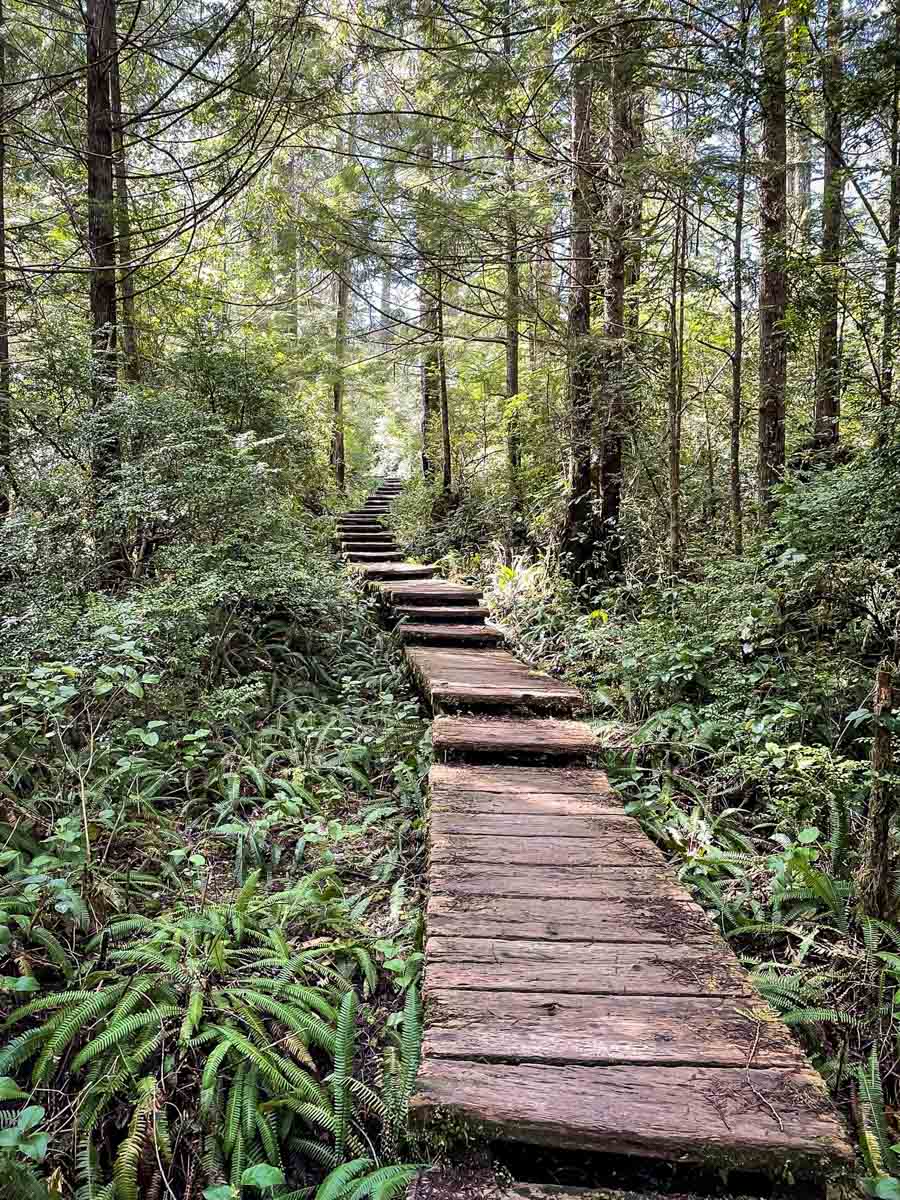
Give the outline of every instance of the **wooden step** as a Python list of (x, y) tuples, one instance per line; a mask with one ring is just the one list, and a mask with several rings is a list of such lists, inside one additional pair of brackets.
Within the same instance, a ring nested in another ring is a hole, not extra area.
[(507, 651), (448, 647), (410, 647), (404, 651), (433, 706), (437, 708), (474, 708), (509, 709), (520, 712), (574, 712), (584, 707), (583, 699), (577, 690), (541, 672), (532, 671)]
[(344, 531), (345, 540), (352, 540), (377, 546), (381, 544), (396, 544), (395, 538), (389, 531), (382, 529), (379, 531), (355, 531), (352, 528)]
[(354, 550), (345, 552), (346, 560), (352, 563), (377, 565), (395, 562), (401, 562), (404, 558), (404, 553), (398, 550), (394, 551), (383, 550), (372, 552)]
[(374, 520), (368, 519), (356, 519), (349, 521), (339, 521), (337, 527), (340, 532), (356, 532), (381, 536), (389, 532), (383, 524)]
[(586, 1150), (636, 1154), (665, 1159), (727, 1162), (731, 1165), (764, 1167), (771, 1171), (787, 1163), (820, 1175), (832, 1165), (852, 1162), (852, 1152), (820, 1078), (809, 1067), (750, 1065), (726, 1068), (700, 1066), (626, 1065), (594, 1066), (497, 1063), (432, 1058), (425, 1060), (411, 1105), (413, 1116), (428, 1116), (439, 1110), (469, 1120), (508, 1139)]
[(386, 563), (363, 567), (363, 576), (369, 580), (408, 580), (429, 579), (433, 577), (435, 572), (433, 567), (407, 563), (392, 564)]
[(496, 645), (502, 643), (503, 635), (497, 630), (481, 624), (454, 624), (446, 622), (431, 624), (407, 623), (398, 627), (397, 632), (402, 642), (409, 644), (462, 645)]
[(431, 623), (447, 621), (455, 623), (462, 622), (472, 624), (482, 621), (491, 614), (487, 607), (461, 604), (455, 605), (424, 605), (393, 605), (393, 612), (396, 617), (401, 618), (419, 619)]
[(358, 535), (347, 533), (341, 537), (342, 545), (346, 548), (373, 550), (388, 549), (393, 550), (398, 548), (395, 540), (389, 536), (383, 535)]
[(439, 602), (443, 605), (460, 604), (472, 604), (480, 601), (482, 594), (479, 589), (466, 585), (452, 584), (442, 580), (435, 579), (416, 583), (384, 583), (380, 589), (386, 600), (392, 604), (396, 603)]
[(438, 716), (433, 721), (433, 744), (435, 753), (456, 759), (472, 756), (516, 759), (521, 756), (560, 759), (584, 759), (597, 753), (600, 744), (592, 730), (584, 722), (534, 718), (530, 719)]

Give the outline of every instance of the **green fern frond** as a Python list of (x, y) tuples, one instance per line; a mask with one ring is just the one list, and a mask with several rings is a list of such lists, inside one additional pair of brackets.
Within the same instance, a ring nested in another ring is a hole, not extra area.
[(163, 1026), (166, 1021), (181, 1015), (181, 1009), (176, 1006), (160, 1006), (146, 1012), (135, 1014), (118, 1021), (105, 1030), (103, 1034), (85, 1045), (72, 1061), (71, 1068), (75, 1072), (95, 1057), (106, 1052), (129, 1038), (135, 1033), (149, 1025)]
[(424, 1166), (419, 1164), (402, 1164), (383, 1167), (369, 1174), (345, 1194), (349, 1200), (389, 1200), (405, 1192), (412, 1179)]
[(342, 1164), (329, 1173), (319, 1186), (315, 1194), (315, 1200), (343, 1200), (348, 1194), (354, 1181), (364, 1172), (368, 1170), (374, 1165), (369, 1158), (361, 1157)]
[(330, 1084), (338, 1126), (336, 1134), (336, 1152), (342, 1157), (346, 1147), (346, 1140), (351, 1108), (349, 1082), (352, 1076), (352, 1069), (355, 1044), (357, 1001), (355, 992), (351, 991), (343, 997), (338, 1016), (334, 1057), (334, 1069), (330, 1077)]

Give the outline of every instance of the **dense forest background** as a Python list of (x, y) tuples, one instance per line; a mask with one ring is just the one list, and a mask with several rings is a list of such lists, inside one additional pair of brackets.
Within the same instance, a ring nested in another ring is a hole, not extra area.
[(0, 21), (0, 932), (3, 1045), (0, 1049), (0, 1195), (82, 1197), (399, 1196), (416, 1164), (447, 1147), (407, 1129), (406, 1108), (418, 1061), (423, 796), (428, 729), (393, 645), (331, 555), (334, 519), (385, 472), (409, 480), (392, 520), (409, 550), (479, 582), (518, 652), (579, 682), (591, 701), (622, 794), (750, 965), (765, 995), (797, 1030), (861, 1135), (866, 1190), (887, 1200), (900, 1196), (894, 1113), (898, 1072), (894, 673), (900, 654), (900, 461), (897, 258), (900, 235), (900, 6), (863, 0), (535, 3), (335, 3), (4, 0)]

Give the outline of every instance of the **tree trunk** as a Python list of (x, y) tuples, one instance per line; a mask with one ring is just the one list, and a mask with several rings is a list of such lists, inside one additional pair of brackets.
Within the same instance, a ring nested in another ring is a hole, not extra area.
[(824, 168), (821, 267), (821, 311), (814, 419), (814, 438), (817, 445), (823, 447), (836, 443), (839, 437), (841, 374), (839, 335), (839, 305), (843, 182), (842, 159), (842, 0), (828, 0), (827, 51), (822, 73), (822, 84), (824, 103)]
[(761, 263), (759, 314), (759, 496), (763, 522), (767, 521), (773, 507), (773, 488), (781, 478), (785, 460), (785, 403), (787, 364), (785, 317), (787, 308), (785, 245), (786, 223), (786, 77), (784, 12), (779, 0), (760, 0), (762, 71), (761, 103), (763, 126), (763, 162), (760, 183)]
[(894, 919), (897, 905), (894, 893), (895, 860), (892, 850), (891, 827), (897, 800), (895, 787), (889, 777), (893, 770), (891, 730), (887, 720), (891, 717), (893, 704), (892, 671), (884, 664), (876, 674), (874, 714), (875, 724), (871, 754), (872, 784), (857, 881), (859, 907), (863, 915), (886, 921)]
[(618, 572), (622, 566), (621, 510), (623, 491), (623, 450), (628, 420), (625, 289), (629, 265), (629, 239), (632, 221), (630, 209), (632, 189), (627, 173), (628, 155), (634, 144), (634, 97), (633, 82), (635, 48), (633, 32), (621, 26), (614, 34), (610, 101), (608, 246), (605, 298), (605, 353), (601, 413), (603, 428), (600, 470), (601, 503), (600, 524), (605, 568), (608, 573)]
[(331, 458), (335, 483), (339, 490), (344, 491), (346, 470), (345, 455), (344, 393), (345, 389), (344, 371), (349, 317), (350, 293), (349, 264), (344, 262), (338, 272), (336, 291), (335, 356), (335, 375), (333, 387), (333, 402)]
[[(510, 104), (510, 93), (514, 83), (512, 67), (512, 42), (510, 4), (507, 0), (503, 23), (503, 43), (506, 72), (505, 155), (505, 235), (506, 296), (505, 301), (506, 351), (506, 394), (508, 405), (513, 405), (519, 390), (519, 344), (520, 288), (518, 250), (518, 232), (514, 202), (516, 189), (515, 170), (515, 129)], [(514, 512), (518, 514), (521, 504), (518, 479), (521, 462), (521, 449), (518, 417), (513, 407), (507, 412), (507, 438), (508, 464)]]
[(121, 301), (121, 317), (120, 324), (124, 375), (126, 380), (137, 383), (141, 376), (135, 317), (135, 270), (132, 264), (132, 236), (130, 214), (130, 201), (126, 157), (124, 145), (122, 107), (119, 67), (118, 41), (114, 28), (115, 50), (110, 65), (110, 87), (116, 196), (117, 252)]
[[(731, 511), (734, 553), (741, 556), (743, 550), (743, 515), (740, 460), (741, 442), (744, 337), (743, 318), (743, 244), (745, 201), (746, 194), (748, 99), (742, 88), (737, 131), (738, 141), (738, 163), (732, 268), (733, 276), (733, 344), (731, 362), (730, 460), (729, 464)], [(748, 35), (748, 15), (742, 3), (740, 45), (742, 62), (746, 54)]]
[(95, 503), (101, 505), (106, 482), (119, 463), (119, 440), (107, 420), (115, 392), (117, 357), (116, 268), (115, 207), (113, 177), (113, 145), (110, 82), (110, 72), (115, 50), (115, 19), (114, 0), (86, 0), (85, 14), (87, 61), (87, 155), (88, 251), (91, 269), (90, 286), (93, 373), (92, 378), (92, 397), (95, 410), (101, 414), (94, 433), (92, 471), (95, 483)]
[(670, 300), (670, 325), (668, 415), (669, 496), (670, 506), (669, 551), (669, 570), (674, 576), (680, 568), (682, 536), (681, 527), (681, 437), (683, 398), (683, 335), (684, 325), (686, 244), (688, 231), (687, 211), (683, 195), (676, 213)]
[(0, 112), (0, 517), (6, 516), (10, 512), (12, 489), (11, 450), (11, 375), (9, 355), (9, 340), (7, 258), (5, 204), (6, 156), (6, 44), (3, 5), (0, 0), (0, 104), (3, 108)]
[(445, 496), (449, 495), (452, 487), (452, 452), (444, 335), (443, 278), (438, 267), (436, 308), (437, 312), (438, 368), (442, 461), (442, 490)]
[(894, 31), (893, 53), (894, 57), (892, 97), (890, 120), (890, 165), (891, 169), (888, 226), (888, 242), (885, 266), (881, 357), (880, 392), (882, 407), (892, 405), (894, 364), (894, 342), (896, 326), (896, 298), (898, 247), (900, 243), (900, 0), (895, 0), (893, 19)]
[(595, 370), (595, 357), (591, 341), (591, 190), (593, 169), (591, 138), (592, 77), (589, 65), (581, 55), (575, 63), (572, 100), (571, 293), (568, 317), (569, 395), (571, 434), (570, 481), (562, 546), (566, 569), (575, 582), (583, 582), (594, 550), (594, 517), (591, 490), (591, 458), (593, 423), (593, 386)]

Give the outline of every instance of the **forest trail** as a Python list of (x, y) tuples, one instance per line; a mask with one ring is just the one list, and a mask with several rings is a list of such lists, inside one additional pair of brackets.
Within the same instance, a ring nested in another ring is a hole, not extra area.
[(577, 690), (525, 666), (502, 647), (502, 634), (488, 626), (479, 590), (439, 580), (431, 567), (408, 564), (381, 521), (402, 484), (388, 479), (358, 511), (340, 518), (342, 551), (384, 599), (415, 675), (433, 708), (436, 764), (430, 774), (430, 894), (427, 911), (425, 1052), (412, 1107), (419, 1117), (452, 1114), (480, 1123), (499, 1137), (561, 1147), (777, 1169), (788, 1163), (816, 1174), (851, 1160), (853, 1153), (822, 1080), (779, 1019), (755, 991), (745, 970), (634, 819), (626, 815), (602, 771), (591, 766), (599, 747), (591, 728), (574, 718), (584, 705)]

